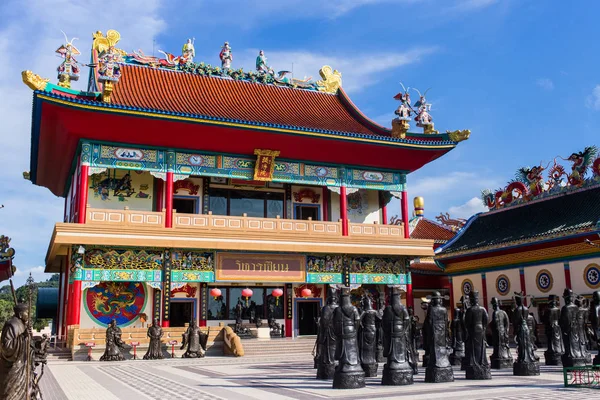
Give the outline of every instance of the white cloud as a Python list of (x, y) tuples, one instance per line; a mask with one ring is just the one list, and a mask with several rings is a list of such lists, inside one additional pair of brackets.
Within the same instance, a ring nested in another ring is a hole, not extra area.
[(592, 91), (592, 92), (586, 99), (586, 106), (591, 109), (596, 110), (600, 110), (600, 85), (596, 85)]
[(487, 211), (487, 207), (484, 206), (480, 198), (474, 197), (465, 203), (459, 206), (450, 207), (448, 211), (452, 217), (468, 219), (468, 218), (477, 213)]
[(420, 178), (415, 184), (409, 187), (410, 192), (416, 196), (421, 196), (425, 198), (440, 196), (446, 194), (454, 189), (460, 188), (460, 191), (464, 193), (475, 190), (479, 192), (484, 189), (499, 186), (499, 181), (495, 179), (487, 178), (482, 177), (473, 172), (461, 172), (457, 171), (446, 174)]
[[(6, 206), (0, 210), (1, 233), (13, 238), (11, 244), (16, 250), (15, 263), (19, 271), (15, 279), (15, 284), (22, 284), (31, 270), (36, 279), (46, 279), (41, 272), (54, 223), (62, 220), (64, 199), (53, 196), (46, 188), (33, 186), (22, 178), (22, 172), (30, 170), (31, 111), (32, 91), (21, 82), (20, 72), (27, 69), (56, 82), (56, 68), (61, 60), (53, 53), (64, 41), (62, 30), (66, 32), (70, 38), (74, 36), (81, 38), (75, 44), (81, 52), (79, 62), (86, 63), (90, 53), (92, 33), (99, 30), (117, 29), (121, 34), (122, 39), (118, 46), (127, 49), (135, 48), (152, 49), (152, 39), (166, 26), (159, 13), (160, 0), (133, 0), (119, 3), (118, 12), (111, 13), (102, 11), (106, 5), (98, 2), (83, 2), (75, 3), (65, 0), (32, 0), (24, 7), (22, 2), (16, 1), (3, 2), (0, 6), (0, 14), (6, 16), (15, 15), (19, 18), (5, 18), (0, 28), (0, 53), (7, 56), (0, 58), (0, 110), (2, 121), (0, 135), (3, 151), (0, 161), (3, 189), (0, 193), (0, 203)], [(86, 89), (87, 71), (84, 67), (79, 82), (73, 85), (75, 89)]]
[[(346, 92), (356, 92), (378, 82), (384, 73), (411, 64), (418, 63), (426, 56), (435, 52), (438, 48), (432, 47), (417, 47), (404, 52), (388, 53), (371, 53), (340, 55), (323, 54), (300, 50), (292, 51), (263, 49), (270, 65), (275, 71), (286, 70), (293, 71), (295, 78), (303, 79), (311, 77), (316, 80), (320, 79), (318, 72), (322, 66), (329, 65), (342, 73), (342, 86)], [(254, 69), (255, 59), (258, 53), (259, 49), (251, 49), (243, 52), (238, 61), (243, 68), (247, 70)]]
[(552, 80), (548, 78), (540, 78), (536, 80), (536, 85), (543, 89), (547, 91), (550, 91), (554, 89), (554, 84)]

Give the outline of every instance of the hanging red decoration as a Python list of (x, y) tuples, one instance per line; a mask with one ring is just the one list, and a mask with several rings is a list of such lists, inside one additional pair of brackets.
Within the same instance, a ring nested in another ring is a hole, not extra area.
[(242, 296), (246, 298), (246, 307), (248, 304), (248, 299), (253, 296), (253, 291), (251, 289), (247, 288), (242, 290)]
[(312, 295), (312, 291), (310, 289), (306, 288), (304, 288), (301, 292), (302, 297), (306, 298), (311, 296)]
[(221, 296), (222, 293), (220, 289), (216, 288), (214, 288), (210, 290), (210, 295), (214, 297), (214, 298), (216, 301), (218, 297)]
[(278, 305), (279, 296), (280, 298), (283, 294), (283, 290), (278, 288), (274, 289), (273, 288), (272, 294), (276, 299), (276, 305)]

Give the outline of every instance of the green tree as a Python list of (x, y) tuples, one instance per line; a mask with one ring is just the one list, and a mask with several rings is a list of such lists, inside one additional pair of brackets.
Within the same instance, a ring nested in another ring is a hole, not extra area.
[(13, 309), (14, 307), (14, 303), (13, 301), (9, 301), (2, 299), (0, 299), (0, 327), (3, 327), (6, 321), (12, 317), (14, 313)]

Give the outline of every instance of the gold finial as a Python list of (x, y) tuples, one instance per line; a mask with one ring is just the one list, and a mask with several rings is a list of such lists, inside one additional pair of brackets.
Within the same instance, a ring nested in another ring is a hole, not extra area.
[(397, 138), (404, 139), (410, 127), (409, 122), (405, 120), (397, 118), (393, 120), (392, 121), (392, 131), (391, 136), (395, 138)]
[(471, 131), (469, 130), (457, 130), (453, 131), (446, 131), (451, 141), (458, 142), (466, 140), (470, 137)]
[(331, 93), (335, 94), (342, 85), (342, 75), (339, 71), (331, 69), (331, 67), (326, 65), (321, 68), (319, 72), (320, 75), (323, 79), (316, 82), (319, 87), (319, 90), (324, 92)]
[(22, 71), (22, 79), (25, 84), (33, 90), (38, 90), (42, 91), (45, 90), (46, 86), (50, 79), (43, 78), (29, 70), (24, 70), (26, 71)]
[(111, 102), (111, 95), (114, 89), (113, 82), (109, 81), (104, 81), (103, 84), (102, 98), (103, 102), (110, 104)]
[(423, 217), (424, 213), (424, 198), (419, 196), (420, 197), (415, 197), (413, 201), (415, 214), (418, 217)]
[[(98, 54), (108, 50), (111, 46), (115, 47), (120, 40), (120, 33), (115, 30), (108, 30), (105, 37), (101, 31), (96, 31), (93, 35), (93, 40), (92, 49), (97, 50)], [(114, 49), (120, 54), (125, 56), (126, 52), (120, 49)]]

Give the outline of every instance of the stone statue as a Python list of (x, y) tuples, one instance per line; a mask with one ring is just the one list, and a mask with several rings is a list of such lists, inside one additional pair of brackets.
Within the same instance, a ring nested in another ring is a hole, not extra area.
[(143, 357), (144, 360), (150, 360), (163, 359), (162, 348), (162, 344), (161, 339), (163, 335), (163, 331), (159, 324), (158, 318), (155, 318), (152, 325), (148, 328), (147, 332), (147, 336), (150, 340), (148, 349), (146, 353)]
[(530, 338), (533, 348), (534, 351), (538, 349), (537, 344), (538, 341), (537, 336), (537, 322), (533, 313), (530, 312), (527, 318), (527, 323), (531, 338)]
[(27, 378), (28, 358), (33, 356), (31, 345), (28, 346), (31, 340), (31, 331), (28, 326), (29, 318), (27, 306), (23, 303), (18, 303), (14, 308), (14, 316), (9, 319), (4, 325), (0, 339), (1, 344), (0, 349), (0, 399), (5, 400), (19, 400), (26, 399), (28, 390), (31, 395), (33, 392), (33, 374), (29, 373), (29, 383)]
[(249, 332), (247, 328), (243, 327), (243, 319), (242, 319), (244, 308), (243, 304), (240, 298), (238, 298), (238, 302), (236, 303), (235, 310), (236, 324), (235, 322), (234, 332), (240, 336), (245, 335), (247, 335)]
[(560, 314), (560, 310), (558, 307), (558, 296), (554, 295), (549, 295), (549, 306), (545, 322), (545, 330), (548, 344), (547, 345), (547, 351), (544, 353), (545, 357), (545, 365), (554, 365), (558, 366), (562, 365), (561, 357), (565, 352), (561, 328), (559, 324)]
[(414, 316), (414, 311), (413, 307), (407, 307), (410, 319), (410, 333), (409, 338), (410, 342), (409, 349), (409, 364), (413, 370), (414, 375), (418, 374), (418, 369), (419, 355), (417, 347), (417, 342), (420, 334), (420, 330), (418, 326), (419, 317)]
[(335, 355), (335, 359), (338, 363), (334, 376), (333, 383), (333, 389), (350, 389), (361, 388), (365, 386), (365, 374), (361, 366), (358, 351), (358, 328), (361, 320), (357, 308), (351, 303), (350, 294), (350, 288), (344, 287), (342, 290), (340, 304), (334, 311), (333, 319), (334, 333), (336, 337), (337, 343)]
[(125, 360), (120, 350), (124, 350), (126, 346), (122, 339), (121, 340), (122, 333), (121, 329), (116, 325), (116, 320), (113, 319), (110, 323), (106, 331), (106, 345), (104, 354), (100, 357), (100, 361), (120, 361)]
[(493, 353), (490, 358), (492, 369), (499, 369), (510, 368), (513, 364), (513, 359), (510, 351), (509, 342), (509, 331), (510, 323), (507, 313), (499, 308), (499, 302), (496, 297), (492, 297), (491, 302), (493, 309), (492, 319), (491, 323), (492, 337)]
[(227, 69), (231, 68), (231, 63), (233, 58), (229, 42), (225, 42), (223, 46), (219, 55), (219, 56), (221, 60), (221, 68), (223, 69)]
[(424, 332), (427, 332), (427, 338), (426, 342), (429, 349), (429, 356), (428, 363), (425, 374), (425, 382), (435, 383), (450, 382), (454, 381), (453, 371), (448, 358), (450, 351), (448, 329), (448, 316), (446, 308), (442, 304), (442, 295), (438, 292), (434, 292), (428, 309), (424, 324)]
[(491, 374), (486, 352), (486, 342), (485, 335), (488, 322), (488, 314), (485, 308), (479, 305), (479, 292), (474, 290), (469, 293), (470, 308), (466, 311), (465, 322), (467, 329), (466, 352), (465, 353), (466, 365), (466, 379), (477, 380), (491, 379)]
[(384, 367), (382, 379), (382, 385), (404, 385), (413, 384), (413, 371), (408, 362), (410, 337), (410, 317), (407, 310), (401, 303), (400, 299), (401, 295), (398, 287), (394, 287), (390, 304), (385, 309), (382, 322), (384, 334), (384, 356), (388, 358)]
[[(47, 353), (50, 339), (47, 334), (43, 334), (41, 337), (37, 336), (33, 337), (33, 361), (32, 376), (31, 399), (38, 400), (42, 400), (42, 396), (39, 385), (39, 382), (44, 372), (44, 368), (47, 363)], [(41, 369), (39, 374), (37, 373), (36, 368), (41, 365)]]
[[(461, 298), (462, 317), (463, 337), (465, 344), (468, 336), (468, 330), (466, 324), (466, 314), (471, 305), (470, 303), (470, 299), (468, 295), (462, 295)], [(466, 357), (466, 347), (465, 350), (465, 355), (461, 362), (461, 371), (465, 371), (468, 363), (468, 359)]]
[[(424, 324), (423, 325), (421, 330), (422, 338), (422, 347), (424, 350), (422, 365), (424, 368), (428, 366), (429, 360), (429, 356), (430, 356), (429, 352), (430, 348), (428, 341), (427, 343), (429, 336), (429, 332), (427, 332), (428, 327)], [(425, 305), (425, 311), (426, 315), (427, 315), (430, 304), (430, 300), (427, 300), (427, 302), (422, 302), (422, 306)]]
[(322, 380), (333, 379), (336, 365), (335, 355), (337, 340), (333, 330), (333, 317), (335, 309), (338, 308), (338, 303), (337, 290), (330, 285), (328, 289), (327, 304), (322, 309), (320, 318), (318, 342), (317, 347), (317, 353), (319, 356), (317, 364), (317, 373), (316, 378)]
[(592, 300), (593, 300), (589, 315), (590, 315), (590, 321), (592, 326), (593, 332), (593, 338), (596, 342), (597, 348), (599, 351), (598, 355), (593, 359), (593, 365), (600, 365), (600, 291), (596, 291), (593, 293)]
[(270, 337), (281, 337), (281, 325), (277, 323), (275, 316), (275, 308), (276, 298), (272, 295), (270, 293), (267, 297), (267, 319), (268, 325), (270, 329)]
[(578, 307), (577, 318), (577, 326), (580, 333), (579, 335), (582, 354), (586, 360), (586, 364), (591, 364), (592, 362), (591, 354), (589, 351), (587, 331), (587, 328), (589, 316), (588, 300), (580, 296), (577, 296), (574, 303)]
[(564, 367), (582, 366), (586, 365), (585, 355), (582, 351), (580, 335), (584, 332), (580, 332), (577, 319), (579, 308), (573, 303), (574, 297), (573, 290), (566, 288), (564, 291), (563, 296), (565, 304), (561, 310), (559, 324), (562, 331), (565, 352), (562, 356), (562, 363)]
[(383, 333), (381, 321), (385, 307), (385, 293), (380, 293), (377, 302), (377, 311), (379, 315), (379, 324), (377, 328), (377, 348), (376, 359), (378, 363), (386, 361), (383, 355)]
[(268, 66), (267, 61), (267, 59), (265, 55), (263, 50), (260, 50), (259, 54), (256, 59), (256, 69), (259, 73), (266, 74), (272, 74), (275, 72)]
[(188, 327), (186, 331), (182, 336), (182, 343), (181, 350), (186, 348), (186, 352), (182, 356), (182, 358), (201, 358), (205, 356), (208, 334), (202, 333), (200, 329), (196, 323), (195, 318), (192, 318)]
[(455, 308), (454, 313), (454, 318), (451, 322), (451, 342), (453, 350), (453, 354), (449, 358), (451, 365), (459, 366), (465, 356), (465, 346), (463, 334), (463, 326), (462, 322), (463, 316), (462, 310), (459, 308)]
[(515, 338), (517, 344), (518, 352), (517, 360), (513, 365), (513, 375), (518, 376), (532, 376), (540, 374), (539, 359), (535, 354), (527, 320), (529, 316), (528, 308), (523, 304), (523, 300), (526, 296), (521, 293), (515, 293), (515, 302), (516, 308), (513, 315), (513, 323)]
[(185, 61), (186, 63), (189, 62), (189, 63), (193, 62), (193, 58), (195, 57), (195, 50), (193, 42), (193, 39), (187, 39), (187, 42), (183, 45), (182, 50), (182, 57)]
[(366, 377), (376, 377), (377, 375), (378, 364), (376, 359), (377, 345), (377, 335), (378, 327), (381, 323), (381, 316), (372, 306), (372, 298), (368, 293), (362, 296), (362, 312), (360, 318), (359, 341), (359, 353), (362, 367)]

